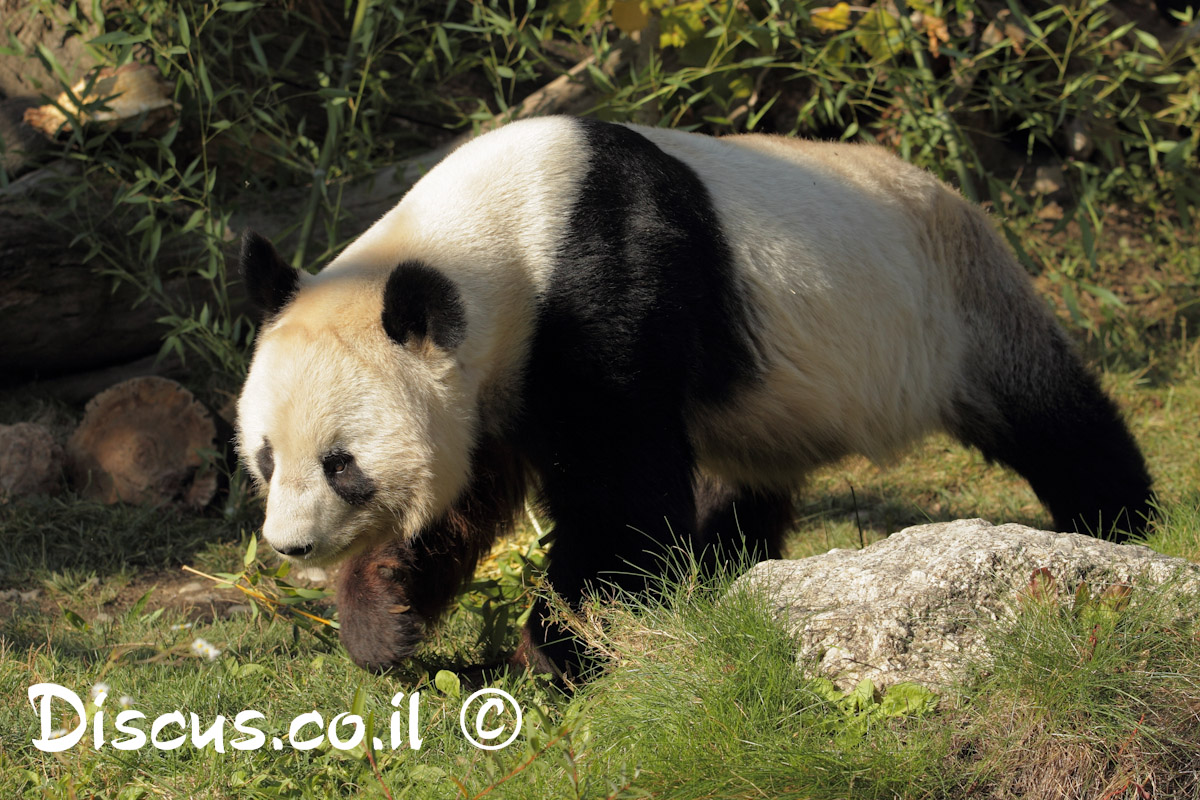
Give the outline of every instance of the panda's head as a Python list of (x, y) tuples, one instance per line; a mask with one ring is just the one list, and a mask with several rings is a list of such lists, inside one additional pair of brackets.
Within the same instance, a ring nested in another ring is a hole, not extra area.
[(309, 566), (327, 565), (389, 536), (414, 534), (447, 509), (466, 483), (471, 442), (469, 398), (463, 398), (454, 352), (467, 333), (464, 309), (456, 287), (444, 275), (417, 261), (386, 266), (371, 259), (348, 259), (314, 277), (287, 266), (267, 240), (248, 232), (243, 240), (241, 268), (250, 296), (266, 313), (250, 370), (238, 404), (238, 445), (244, 464), (266, 494), (265, 541), (284, 556)]

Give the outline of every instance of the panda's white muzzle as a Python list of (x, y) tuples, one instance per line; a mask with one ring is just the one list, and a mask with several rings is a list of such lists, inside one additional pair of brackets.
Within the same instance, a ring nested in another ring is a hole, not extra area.
[(263, 527), (263, 538), (270, 547), (289, 560), (315, 566), (331, 563), (337, 560), (354, 539), (350, 517), (353, 512), (347, 505), (336, 498), (327, 496), (320, 486), (314, 487), (310, 484), (298, 490), (277, 480), (271, 487), (267, 500), (266, 518)]

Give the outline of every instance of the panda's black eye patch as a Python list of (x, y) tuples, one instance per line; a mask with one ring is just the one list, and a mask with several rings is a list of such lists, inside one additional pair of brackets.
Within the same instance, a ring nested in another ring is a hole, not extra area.
[(335, 449), (324, 455), (321, 460), (326, 479), (333, 491), (343, 500), (352, 505), (363, 505), (369, 502), (374, 496), (376, 489), (372, 480), (362, 472), (351, 453)]
[(264, 439), (263, 445), (257, 452), (255, 456), (255, 461), (261, 475), (263, 484), (269, 484), (272, 476), (274, 467), (273, 450), (268, 440)]

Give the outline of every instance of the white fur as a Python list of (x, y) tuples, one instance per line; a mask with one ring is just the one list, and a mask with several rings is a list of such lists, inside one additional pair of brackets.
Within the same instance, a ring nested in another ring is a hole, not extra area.
[(765, 379), (728, 408), (697, 410), (692, 433), (704, 468), (735, 483), (788, 487), (817, 465), (854, 452), (884, 462), (910, 442), (947, 421), (967, 343), (954, 285), (964, 265), (948, 262), (931, 248), (945, 211), (968, 213), (966, 203), (936, 179), (879, 148), (758, 136), (715, 138), (643, 127), (637, 130), (700, 174), (712, 196), (764, 332)]

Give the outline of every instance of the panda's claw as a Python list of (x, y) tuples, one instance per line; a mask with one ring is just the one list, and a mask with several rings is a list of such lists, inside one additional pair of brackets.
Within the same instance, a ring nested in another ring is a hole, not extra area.
[(337, 598), (341, 641), (355, 664), (370, 671), (383, 672), (400, 665), (412, 656), (425, 635), (427, 620), (420, 614), (412, 610), (404, 583), (399, 579), (404, 573), (404, 544), (394, 541), (385, 543), (351, 558), (343, 565), (339, 577)]

